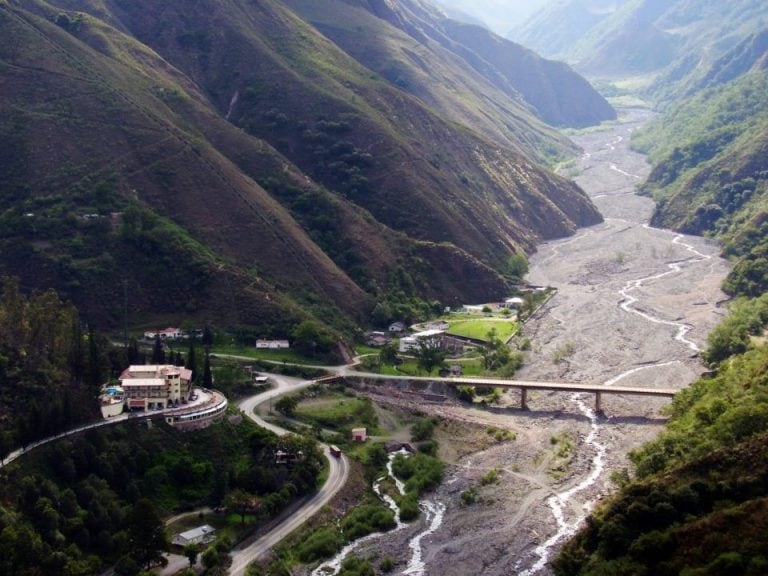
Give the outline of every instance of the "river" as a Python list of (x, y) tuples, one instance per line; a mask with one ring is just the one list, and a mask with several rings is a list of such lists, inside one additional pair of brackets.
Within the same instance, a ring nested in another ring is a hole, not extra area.
[[(558, 288), (556, 294), (523, 329), (532, 344), (519, 378), (669, 388), (687, 386), (706, 369), (698, 355), (706, 343), (706, 336), (723, 316), (725, 296), (719, 288), (729, 269), (713, 241), (649, 227), (654, 202), (634, 193), (650, 171), (643, 156), (629, 150), (630, 135), (652, 115), (646, 110), (624, 110), (621, 122), (573, 137), (585, 152), (567, 172), (588, 194), (604, 216), (604, 222), (561, 240), (544, 243), (530, 261), (529, 282)], [(425, 519), (359, 553), (396, 558), (395, 574), (404, 574), (416, 545), (420, 548), (420, 567), (427, 576), (464, 576), (469, 574), (533, 576), (552, 574), (548, 563), (605, 494), (613, 489), (610, 473), (628, 466), (628, 452), (659, 434), (665, 420), (663, 410), (669, 399), (603, 395), (603, 414), (594, 414), (592, 395), (537, 392), (528, 394), (529, 412), (519, 410), (519, 395), (511, 391), (503, 395), (502, 406), (483, 409), (449, 405), (422, 408), (441, 417), (510, 429), (517, 435), (514, 441), (493, 443), (481, 429), (471, 441), (442, 439), (449, 467), (445, 481), (431, 498), (433, 505), (444, 507), (441, 524), (433, 531)], [(461, 493), (469, 489), (477, 490), (477, 503), (462, 505)], [(501, 481), (484, 486), (479, 480), (495, 468)]]

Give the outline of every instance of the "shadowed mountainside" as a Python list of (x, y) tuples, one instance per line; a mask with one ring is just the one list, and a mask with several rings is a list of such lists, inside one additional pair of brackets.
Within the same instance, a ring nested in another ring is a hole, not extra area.
[[(579, 187), (537, 166), (522, 153), (529, 143), (507, 146), (438, 115), (419, 100), (366, 69), (278, 2), (203, 1), (194, 3), (57, 1), (0, 2), (0, 24), (5, 39), (0, 54), (4, 69), (0, 127), (3, 186), (2, 273), (17, 274), (28, 287), (57, 286), (94, 320), (113, 325), (121, 321), (125, 291), (132, 316), (187, 314), (230, 324), (256, 324), (278, 333), (310, 314), (343, 327), (345, 318), (363, 319), (375, 301), (394, 292), (451, 303), (487, 297), (504, 291), (503, 264), (511, 253), (532, 248), (537, 240), (571, 234), (577, 226), (599, 222), (599, 215)], [(560, 140), (539, 123), (542, 141), (557, 150)]]

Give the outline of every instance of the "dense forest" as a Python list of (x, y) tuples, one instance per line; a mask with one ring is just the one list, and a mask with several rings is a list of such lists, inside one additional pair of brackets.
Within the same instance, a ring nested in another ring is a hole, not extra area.
[(52, 290), (27, 296), (21, 292), (15, 279), (0, 279), (0, 456), (5, 456), (10, 449), (73, 426), (78, 423), (95, 419), (98, 415), (98, 406), (95, 399), (101, 386), (112, 373), (126, 367), (126, 358), (121, 351), (112, 350), (105, 338), (85, 328), (76, 309), (62, 301), (56, 292)]
[[(57, 440), (27, 453), (0, 469), (0, 573), (18, 576), (58, 575), (75, 576), (96, 574), (113, 565), (120, 576), (132, 576), (145, 567), (161, 561), (160, 553), (168, 547), (161, 518), (172, 513), (202, 506), (225, 506), (231, 512), (248, 511), (264, 521), (299, 497), (315, 490), (323, 459), (313, 440), (291, 436), (279, 438), (236, 415), (200, 431), (182, 432), (163, 423), (130, 421)], [(24, 295), (14, 280), (6, 279), (0, 288), (0, 428), (4, 458), (14, 448), (99, 417), (96, 396), (104, 381), (127, 366), (133, 348), (113, 348), (104, 337), (84, 328), (76, 308), (62, 301), (54, 290)], [(228, 542), (225, 538), (206, 558), (208, 569), (226, 564)], [(275, 466), (277, 449), (296, 455), (296, 463)]]

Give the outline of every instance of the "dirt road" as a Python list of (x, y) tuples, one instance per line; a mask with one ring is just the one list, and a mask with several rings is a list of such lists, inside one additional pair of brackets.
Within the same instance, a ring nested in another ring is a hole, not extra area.
[[(566, 239), (545, 244), (531, 260), (530, 282), (558, 287), (558, 293), (523, 331), (533, 342), (525, 367), (517, 376), (522, 379), (552, 380), (666, 388), (685, 387), (706, 369), (696, 353), (705, 345), (706, 335), (722, 316), (725, 296), (718, 287), (727, 273), (727, 263), (718, 257), (719, 247), (707, 240), (647, 227), (653, 208), (651, 200), (633, 194), (650, 169), (641, 156), (628, 150), (630, 133), (648, 117), (647, 111), (629, 111), (620, 125), (574, 138), (586, 151), (578, 163), (576, 179), (603, 213), (605, 222)], [(550, 575), (547, 563), (602, 495), (611, 490), (610, 473), (627, 465), (627, 453), (658, 433), (664, 420), (660, 411), (668, 400), (618, 396), (603, 398), (604, 417), (591, 413), (592, 397), (540, 392), (529, 394), (529, 413), (517, 410), (517, 398), (507, 393), (509, 409), (472, 410), (457, 405), (429, 408), (442, 416), (513, 429), (518, 438), (455, 460), (434, 500), (447, 506), (441, 527), (421, 542), (425, 567), (421, 575)], [(369, 552), (398, 559), (394, 574), (404, 571), (409, 533), (403, 532)], [(473, 487), (477, 493), (477, 503), (463, 506), (460, 493)], [(479, 480), (491, 469), (499, 469), (499, 482), (483, 485)]]

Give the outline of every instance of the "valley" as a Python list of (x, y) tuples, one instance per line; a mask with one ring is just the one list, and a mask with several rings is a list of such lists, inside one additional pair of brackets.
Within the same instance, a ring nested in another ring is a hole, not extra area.
[[(621, 123), (574, 138), (586, 151), (577, 164), (575, 180), (587, 191), (606, 219), (605, 223), (583, 230), (570, 239), (543, 244), (531, 261), (530, 282), (557, 287), (559, 293), (525, 326), (525, 335), (532, 339), (533, 348), (517, 378), (532, 380), (552, 380), (680, 389), (693, 381), (706, 369), (698, 354), (710, 329), (723, 317), (721, 282), (729, 270), (715, 243), (647, 226), (654, 204), (633, 192), (649, 169), (642, 156), (628, 150), (629, 134), (650, 117), (646, 111), (626, 110)], [(445, 480), (430, 500), (432, 506), (446, 507), (441, 526), (420, 540), (424, 568), (408, 574), (550, 574), (547, 564), (600, 498), (613, 489), (611, 474), (628, 466), (627, 454), (661, 432), (667, 400), (617, 396), (603, 397), (603, 415), (592, 413), (592, 395), (537, 392), (529, 395), (529, 412), (520, 412), (517, 392), (503, 394), (501, 406), (480, 408), (451, 403), (418, 406), (423, 412), (470, 425), (513, 430), (517, 438), (468, 455), (459, 447), (449, 447), (441, 454), (449, 465)], [(357, 555), (375, 554), (397, 558), (396, 573), (407, 569), (412, 539), (426, 529), (425, 519), (415, 525), (359, 547)], [(499, 470), (500, 482), (480, 487), (479, 478), (493, 470)], [(476, 503), (462, 504), (462, 492), (475, 487), (479, 491)], [(384, 390), (373, 398), (382, 403), (400, 403)]]

